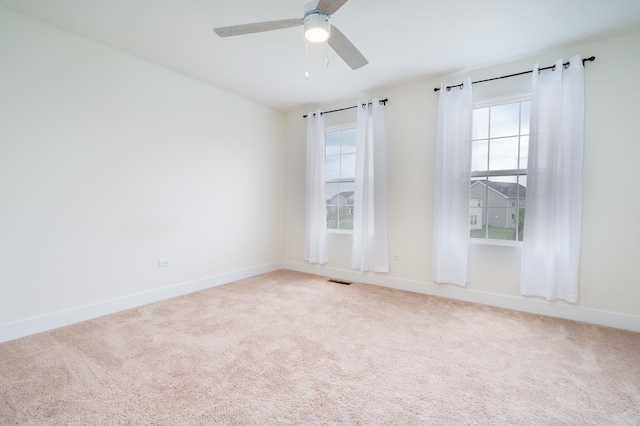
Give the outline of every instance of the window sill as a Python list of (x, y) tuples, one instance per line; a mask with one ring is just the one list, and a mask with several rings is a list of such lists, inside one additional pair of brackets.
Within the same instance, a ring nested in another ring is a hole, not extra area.
[(470, 243), (474, 245), (484, 245), (499, 246), (518, 247), (522, 247), (522, 241), (497, 240), (473, 238), (470, 238)]
[(327, 233), (330, 234), (341, 234), (352, 235), (354, 231), (350, 230), (331, 229), (327, 229)]

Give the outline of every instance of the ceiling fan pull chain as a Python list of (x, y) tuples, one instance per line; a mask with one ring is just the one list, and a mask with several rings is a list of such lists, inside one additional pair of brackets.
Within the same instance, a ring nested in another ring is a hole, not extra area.
[(329, 47), (328, 40), (325, 45), (326, 45), (326, 68), (329, 68)]
[(306, 41), (305, 56), (305, 77), (308, 81), (309, 77), (309, 43), (310, 42)]

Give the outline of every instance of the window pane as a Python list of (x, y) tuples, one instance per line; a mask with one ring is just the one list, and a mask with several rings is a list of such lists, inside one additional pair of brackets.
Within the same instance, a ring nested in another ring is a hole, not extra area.
[(516, 216), (513, 215), (513, 209), (505, 208), (487, 208), (487, 235), (489, 239), (515, 240), (516, 234)]
[(486, 178), (472, 178), (470, 192), (470, 207), (481, 207), (486, 205), (487, 187)]
[(340, 155), (334, 155), (332, 156), (327, 156), (325, 162), (325, 179), (336, 179), (340, 177)]
[(526, 176), (520, 175), (522, 176), (518, 176), (518, 197), (516, 205), (518, 208), (522, 208), (526, 207)]
[(475, 109), (473, 113), (473, 140), (482, 139), (487, 139), (489, 136), (489, 108), (482, 108), (480, 109)]
[(355, 186), (354, 182), (341, 182), (339, 183), (327, 183), (325, 189), (326, 193), (327, 215), (327, 229), (336, 229), (353, 230), (354, 200), (354, 192)]
[(329, 205), (337, 205), (338, 203), (338, 199), (337, 195), (339, 194), (340, 187), (338, 183), (326, 183), (325, 188), (325, 192), (326, 204)]
[(338, 207), (336, 206), (327, 206), (327, 229), (338, 229)]
[(488, 168), (488, 142), (489, 141), (485, 140), (472, 141), (472, 171), (486, 171)]
[(518, 169), (518, 138), (506, 138), (504, 139), (491, 140), (490, 147), (489, 170), (499, 170)]
[(528, 166), (528, 158), (529, 140), (529, 136), (521, 136), (520, 141), (520, 147), (519, 168), (522, 169), (526, 169)]
[(338, 209), (340, 209), (340, 216), (339, 229), (348, 230), (353, 230), (353, 206), (342, 206)]
[(355, 188), (355, 183), (353, 182), (343, 182), (341, 183), (340, 184), (340, 193), (344, 195), (345, 199), (349, 199), (353, 200), (353, 196)]
[(529, 134), (530, 122), (530, 116), (531, 102), (527, 101), (521, 103), (521, 121), (520, 134)]
[[(476, 173), (488, 170), (487, 174), (497, 171), (512, 170), (523, 170), (524, 175), (492, 176), (476, 177), (471, 179), (469, 214), (470, 237), (475, 238), (486, 238), (496, 240), (523, 241), (524, 217), (526, 205), (526, 191), (528, 159), (530, 114), (531, 101), (517, 102), (474, 110), (474, 121), (471, 170)], [(488, 131), (485, 131), (487, 121), (489, 122)]]
[(354, 190), (355, 184), (352, 182), (347, 182), (345, 183), (340, 183), (339, 203), (338, 212), (338, 229), (353, 230), (354, 195)]
[(527, 176), (525, 175), (520, 175), (519, 177), (519, 181), (518, 181), (522, 188), (520, 190), (522, 191), (524, 187), (525, 194), (526, 192), (527, 180)]
[(518, 135), (519, 131), (520, 103), (512, 103), (514, 104), (498, 105), (500, 106), (491, 107), (490, 130), (490, 138)]
[(327, 229), (338, 229), (353, 230), (354, 200), (354, 189), (356, 141), (357, 132), (355, 128), (325, 133), (325, 176), (326, 180), (334, 180), (334, 182), (326, 183)]
[(337, 229), (339, 221), (338, 216), (339, 211), (337, 205), (339, 201), (339, 183), (327, 183), (325, 187), (325, 195), (327, 207), (327, 229)]
[(338, 198), (338, 203), (336, 203), (340, 206), (346, 206), (347, 204), (347, 198), (349, 198), (352, 194), (344, 192), (342, 186)]
[(355, 162), (356, 154), (343, 154), (341, 160), (340, 178), (355, 178)]
[(486, 183), (488, 185), (487, 206), (490, 207), (514, 207), (517, 203), (517, 199), (521, 191), (518, 182), (518, 175), (512, 175), (510, 176), (490, 177)]
[(523, 241), (524, 235), (525, 212), (527, 210), (524, 208), (519, 208), (518, 211), (518, 226), (517, 231), (518, 235), (517, 240), (519, 241)]
[(340, 154), (340, 132), (327, 132), (325, 135), (325, 147), (326, 155), (335, 155)]
[(341, 132), (341, 154), (350, 153), (356, 153), (356, 129), (349, 129)]
[(486, 228), (483, 224), (485, 215), (484, 211), (485, 201), (487, 194), (486, 178), (472, 178), (470, 192), (470, 238), (486, 238)]

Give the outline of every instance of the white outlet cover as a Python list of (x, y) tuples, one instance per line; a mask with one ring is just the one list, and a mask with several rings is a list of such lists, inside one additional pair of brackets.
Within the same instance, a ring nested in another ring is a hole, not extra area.
[(161, 259), (159, 260), (158, 261), (158, 268), (169, 267), (170, 265), (170, 261), (166, 259)]

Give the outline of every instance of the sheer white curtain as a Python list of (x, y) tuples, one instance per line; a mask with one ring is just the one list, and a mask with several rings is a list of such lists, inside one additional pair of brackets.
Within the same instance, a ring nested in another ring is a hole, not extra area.
[(468, 281), (468, 260), (470, 236), (469, 212), (471, 167), (473, 102), (471, 81), (467, 79), (461, 88), (446, 89), (447, 84), (443, 83), (440, 89), (436, 154), (436, 169), (434, 195), (433, 256), (432, 267), (432, 279), (438, 283), (450, 283), (465, 287)]
[(581, 56), (575, 56), (569, 60), (570, 66), (565, 70), (562, 59), (556, 62), (554, 70), (538, 71), (537, 64), (533, 71), (530, 135), (528, 167), (526, 211), (521, 267), (521, 291), (524, 295), (541, 296), (551, 300), (558, 298), (574, 303), (578, 300), (578, 278), (581, 236), (582, 210), (582, 174), (584, 127), (584, 71)]
[(307, 144), (306, 177), (305, 218), (305, 234), (304, 259), (311, 263), (323, 264), (328, 262), (327, 246), (325, 184), (325, 131), (324, 118), (319, 109), (315, 112), (309, 112), (307, 118)]
[(386, 182), (387, 178), (386, 161), (386, 146), (384, 116), (384, 107), (380, 105), (379, 99), (375, 99), (367, 106), (358, 108), (357, 119), (356, 164), (354, 204), (354, 221), (352, 255), (352, 269), (363, 271), (389, 272), (388, 260), (386, 199)]

